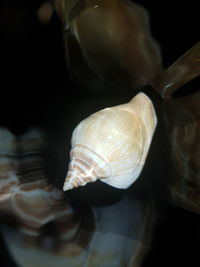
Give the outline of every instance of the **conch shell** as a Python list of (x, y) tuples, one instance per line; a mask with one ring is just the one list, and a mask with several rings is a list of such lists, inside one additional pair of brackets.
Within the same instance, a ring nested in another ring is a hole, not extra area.
[(68, 172), (65, 181), (63, 189), (64, 191), (75, 187), (82, 186), (90, 182), (93, 182), (99, 179), (103, 182), (117, 188), (124, 189), (130, 186), (139, 176), (144, 165), (157, 122), (156, 116), (152, 102), (145, 93), (139, 93), (128, 103), (101, 110), (93, 114), (78, 124), (78, 126), (74, 129), (72, 137), (72, 148), (70, 154), (71, 159)]

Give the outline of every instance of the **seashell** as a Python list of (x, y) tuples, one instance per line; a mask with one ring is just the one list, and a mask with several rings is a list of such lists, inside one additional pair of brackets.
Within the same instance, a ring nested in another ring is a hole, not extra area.
[[(107, 207), (93, 207), (78, 214), (69, 203), (63, 199), (63, 191), (54, 187), (52, 184), (48, 183), (48, 175), (47, 166), (45, 162), (47, 154), (44, 154), (44, 147), (49, 144), (45, 132), (42, 132), (37, 129), (32, 129), (22, 135), (16, 136), (7, 129), (0, 127), (0, 193), (1, 233), (6, 244), (6, 248), (18, 266), (25, 267), (29, 267), (35, 264), (39, 267), (52, 266), (52, 262), (62, 266), (107, 266), (109, 261), (109, 266), (118, 266), (118, 262), (129, 262), (133, 263), (138, 262), (138, 250), (142, 261), (150, 236), (149, 230), (152, 229), (152, 218), (154, 218), (154, 208), (151, 201), (147, 202), (137, 198), (137, 196), (131, 199), (127, 196), (121, 200)], [(129, 247), (129, 252), (118, 257), (119, 253), (123, 250), (124, 246), (128, 242)], [(102, 240), (106, 240), (106, 246), (104, 250), (99, 245)], [(122, 217), (127, 219), (122, 221)]]
[(144, 93), (138, 93), (129, 103), (103, 109), (93, 114), (78, 124), (78, 126), (74, 129), (72, 137), (72, 148), (70, 154), (70, 161), (69, 168), (63, 189), (66, 190), (85, 185), (90, 182), (94, 182), (98, 179), (114, 187), (124, 189), (130, 186), (138, 177), (142, 171), (157, 122), (156, 116), (152, 102)]

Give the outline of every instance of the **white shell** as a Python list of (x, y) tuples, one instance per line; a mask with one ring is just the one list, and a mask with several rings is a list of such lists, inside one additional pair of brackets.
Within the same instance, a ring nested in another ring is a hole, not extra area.
[(67, 175), (64, 185), (63, 190), (71, 189), (97, 180), (98, 179), (114, 187), (124, 189), (130, 186), (138, 177), (142, 171), (149, 148), (157, 122), (156, 115), (151, 100), (143, 93), (138, 93), (129, 103), (109, 108), (104, 109), (93, 114), (78, 124), (78, 126), (74, 129), (72, 137), (72, 147), (70, 156), (71, 158)]

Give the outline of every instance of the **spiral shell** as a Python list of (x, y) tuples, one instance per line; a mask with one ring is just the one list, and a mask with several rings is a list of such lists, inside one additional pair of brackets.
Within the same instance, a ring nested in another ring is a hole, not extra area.
[(153, 135), (157, 122), (156, 115), (151, 100), (143, 93), (138, 93), (129, 103), (101, 110), (93, 114), (78, 124), (78, 126), (74, 129), (72, 137), (72, 148), (70, 154), (70, 161), (69, 168), (63, 189), (66, 190), (85, 185), (89, 182), (93, 182), (99, 179), (108, 184), (117, 188), (127, 188), (137, 179), (144, 165), (145, 161)]

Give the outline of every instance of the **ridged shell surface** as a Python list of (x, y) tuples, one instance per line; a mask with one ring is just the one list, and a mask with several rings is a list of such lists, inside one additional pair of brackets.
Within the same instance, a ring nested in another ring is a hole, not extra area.
[[(75, 129), (72, 136), (71, 161), (69, 165), (69, 171), (64, 186), (64, 190), (71, 189), (80, 185), (85, 185), (88, 181), (92, 182), (99, 178), (104, 182), (118, 188), (126, 188), (132, 184), (138, 177), (143, 167), (157, 121), (152, 102), (144, 93), (138, 93), (130, 102), (126, 104), (104, 109), (93, 114), (81, 122)], [(83, 165), (86, 163), (88, 165), (86, 169)], [(84, 173), (84, 169), (89, 171)]]
[(97, 178), (110, 176), (112, 172), (111, 171), (110, 165), (100, 156), (96, 153), (85, 146), (80, 144), (77, 144), (72, 148), (71, 153), (71, 159), (72, 159), (69, 165), (68, 175), (67, 173), (68, 182), (66, 185), (69, 189), (83, 185), (87, 184), (89, 182), (93, 182), (97, 180)]

